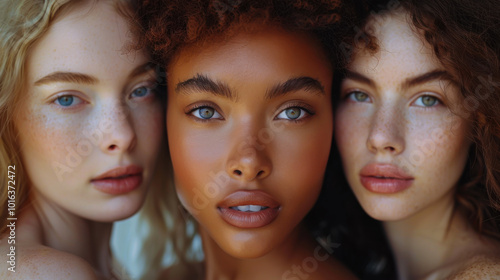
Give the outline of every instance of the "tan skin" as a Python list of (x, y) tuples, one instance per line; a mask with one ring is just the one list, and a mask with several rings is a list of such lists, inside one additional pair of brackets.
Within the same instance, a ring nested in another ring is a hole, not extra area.
[[(333, 114), (331, 106), (331, 85), (332, 69), (318, 43), (307, 34), (290, 33), (277, 28), (258, 27), (256, 32), (241, 32), (227, 40), (182, 49), (168, 67), (168, 93), (167, 126), (169, 144), (178, 194), (184, 206), (198, 222), (206, 258), (205, 267), (206, 279), (306, 279), (333, 279), (353, 279), (352, 274), (332, 257), (317, 262), (317, 267), (310, 273), (300, 267), (306, 258), (313, 257), (317, 244), (301, 222), (316, 201), (322, 184), (333, 133)], [(250, 228), (242, 228), (228, 223), (220, 217), (220, 203), (227, 195), (243, 190), (249, 192), (263, 191), (279, 203), (279, 215), (267, 225)], [(274, 87), (281, 93), (272, 97), (266, 96)], [(283, 84), (287, 82), (294, 85), (288, 90), (283, 90)], [(320, 256), (328, 254), (322, 249)]]
[[(341, 92), (342, 99), (336, 114), (336, 138), (349, 184), (364, 210), (373, 218), (382, 221), (396, 261), (399, 279), (496, 279), (500, 273), (499, 256), (500, 248), (498, 243), (478, 234), (455, 208), (454, 193), (457, 183), (464, 170), (470, 143), (469, 136), (471, 128), (466, 120), (453, 113), (464, 113), (457, 110), (462, 101), (459, 89), (446, 73), (446, 69), (435, 56), (431, 47), (408, 23), (406, 13), (399, 11), (370, 21), (379, 45), (379, 50), (374, 54), (365, 50), (358, 51), (349, 67), (349, 73), (343, 82)], [(362, 183), (363, 167), (369, 164), (389, 164), (403, 168), (412, 179), (412, 185), (405, 189), (386, 193), (371, 189)]]

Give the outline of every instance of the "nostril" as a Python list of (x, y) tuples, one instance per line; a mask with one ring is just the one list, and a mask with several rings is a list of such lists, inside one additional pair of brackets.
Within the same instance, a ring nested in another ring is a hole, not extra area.
[(260, 171), (257, 173), (257, 177), (261, 177), (259, 176), (261, 175), (265, 172), (261, 170), (262, 171)]
[(240, 170), (234, 170), (233, 173), (239, 176), (243, 174), (242, 173)]
[(116, 149), (117, 146), (113, 144), (114, 145), (111, 145), (107, 148), (110, 150), (112, 150)]

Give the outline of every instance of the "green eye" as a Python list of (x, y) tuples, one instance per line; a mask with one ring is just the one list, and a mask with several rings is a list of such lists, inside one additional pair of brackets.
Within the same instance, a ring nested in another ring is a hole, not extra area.
[(215, 112), (213, 108), (205, 107), (199, 109), (199, 114), (201, 118), (206, 119), (211, 119), (209, 118), (213, 117), (214, 113)]
[(352, 92), (349, 96), (350, 99), (357, 102), (365, 102), (369, 101), (369, 97), (366, 93), (358, 91), (354, 91), (356, 92)]
[(223, 119), (221, 115), (219, 114), (215, 108), (207, 106), (203, 106), (192, 110), (190, 114), (199, 119), (203, 120), (222, 119)]
[(285, 112), (286, 116), (290, 119), (296, 119), (300, 117), (301, 115), (301, 110), (299, 108), (293, 107), (295, 108), (290, 108), (285, 110)]
[(425, 96), (421, 96), (415, 101), (415, 105), (425, 107), (432, 107), (438, 104), (439, 104), (439, 100), (436, 97), (428, 95), (423, 95)]
[(305, 109), (300, 107), (290, 107), (286, 109), (285, 109), (278, 114), (277, 119), (297, 121), (303, 119), (309, 115), (312, 114)]

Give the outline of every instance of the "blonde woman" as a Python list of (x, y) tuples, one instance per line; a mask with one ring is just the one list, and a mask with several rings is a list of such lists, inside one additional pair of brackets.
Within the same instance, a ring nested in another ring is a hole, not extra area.
[(3, 258), (0, 279), (114, 279), (120, 277), (114, 273), (109, 243), (112, 222), (126, 218), (137, 212), (143, 203), (154, 172), (164, 133), (164, 117), (163, 108), (154, 90), (156, 82), (155, 70), (146, 54), (141, 51), (126, 51), (134, 39), (127, 13), (131, 9), (128, 3), (121, 1), (3, 1), (0, 5), (0, 110), (1, 120), (0, 165), (2, 218), (0, 246)]

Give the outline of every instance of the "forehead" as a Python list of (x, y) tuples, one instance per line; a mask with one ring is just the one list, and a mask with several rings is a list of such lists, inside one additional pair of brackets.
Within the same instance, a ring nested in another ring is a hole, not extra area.
[(237, 76), (243, 79), (252, 77), (265, 79), (281, 75), (296, 76), (312, 76), (317, 79), (327, 71), (331, 77), (332, 66), (319, 42), (309, 34), (289, 32), (278, 28), (268, 28), (253, 32), (240, 32), (225, 41), (211, 42), (202, 46), (189, 46), (181, 50), (167, 67), (170, 73), (177, 77), (193, 75), (193, 72), (197, 73), (206, 72), (221, 76)]
[(129, 68), (132, 61), (136, 61), (144, 55), (139, 52), (126, 51), (126, 46), (132, 42), (129, 25), (123, 15), (119, 13), (114, 1), (85, 1), (66, 8), (58, 15), (47, 31), (31, 48), (28, 58), (27, 63), (30, 80), (34, 81), (52, 72), (63, 71), (86, 73), (92, 73), (97, 76), (101, 74), (117, 72), (118, 69)]
[(367, 30), (371, 30), (371, 34), (375, 37), (375, 41), (378, 47), (375, 52), (362, 48), (354, 55), (354, 59), (350, 66), (352, 70), (365, 74), (390, 71), (393, 74), (398, 72), (398, 76), (411, 76), (417, 73), (423, 73), (443, 68), (441, 64), (435, 55), (431, 47), (425, 40), (422, 35), (410, 22), (411, 21), (406, 12), (400, 10), (383, 15), (378, 15), (371, 18), (367, 24)]

